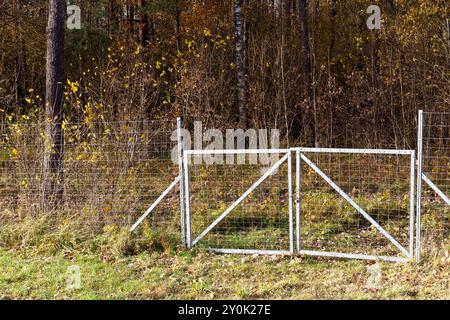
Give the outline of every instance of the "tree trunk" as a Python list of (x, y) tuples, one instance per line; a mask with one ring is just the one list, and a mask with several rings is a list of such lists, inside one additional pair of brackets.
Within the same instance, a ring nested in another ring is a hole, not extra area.
[(15, 36), (17, 39), (17, 48), (20, 42), (20, 51), (18, 48), (15, 53), (14, 72), (13, 76), (14, 82), (14, 86), (15, 108), (18, 109), (24, 103), (24, 99), (26, 83), (26, 52), (25, 41), (23, 37), (22, 21), (23, 19), (21, 16), (21, 2), (17, 0), (12, 2), (11, 7), (11, 17), (13, 17), (16, 22), (17, 27), (15, 31)]
[(175, 11), (175, 29), (176, 35), (177, 51), (183, 51), (182, 46), (181, 27), (181, 15), (182, 11), (179, 3), (177, 1)]
[(235, 50), (236, 67), (237, 85), (237, 99), (239, 114), (239, 127), (246, 128), (248, 124), (247, 115), (247, 90), (246, 67), (246, 59), (245, 36), (242, 13), (242, 0), (234, 0), (234, 20), (236, 41)]
[(139, 31), (140, 40), (141, 44), (145, 47), (149, 44), (149, 18), (145, 8), (146, 4), (146, 0), (141, 0), (140, 3), (140, 33)]
[(49, 0), (49, 13), (47, 31), (46, 83), (46, 140), (44, 164), (44, 201), (53, 210), (62, 205), (63, 201), (63, 130), (62, 126), (63, 116), (62, 110), (64, 81), (64, 32), (66, 12), (66, 4), (65, 0)]
[(315, 133), (315, 119), (313, 84), (311, 61), (311, 52), (309, 44), (309, 35), (307, 17), (307, 0), (299, 0), (298, 7), (300, 26), (300, 41), (301, 47), (302, 69), (302, 76), (303, 86), (306, 91), (306, 97), (307, 109), (304, 115), (304, 130), (307, 142), (315, 144), (316, 140)]
[(336, 0), (331, 0), (330, 7), (329, 15), (330, 23), (330, 28), (329, 33), (330, 35), (328, 47), (328, 80), (329, 86), (331, 83), (331, 79), (333, 75), (336, 76), (334, 67), (335, 63), (334, 59), (335, 41), (335, 37), (336, 17), (337, 15)]

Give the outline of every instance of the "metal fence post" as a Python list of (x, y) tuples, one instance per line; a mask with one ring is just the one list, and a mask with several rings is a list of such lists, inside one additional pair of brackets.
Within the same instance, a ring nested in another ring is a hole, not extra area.
[(418, 124), (418, 145), (417, 149), (418, 153), (418, 160), (417, 167), (418, 165), (417, 174), (417, 191), (416, 198), (417, 196), (416, 213), (416, 261), (418, 262), (420, 261), (421, 243), (421, 215), (422, 181), (422, 172), (423, 150), (423, 111), (419, 109)]
[(190, 206), (190, 199), (189, 178), (189, 164), (188, 162), (189, 160), (186, 152), (184, 152), (183, 159), (184, 170), (185, 196), (185, 205), (186, 227), (186, 240), (187, 248), (190, 249), (192, 245), (191, 240), (191, 227)]
[(184, 137), (182, 134), (182, 121), (179, 116), (177, 119), (177, 130), (178, 152), (178, 158), (179, 174), (180, 180), (179, 184), (180, 192), (180, 211), (181, 217), (180, 221), (181, 227), (181, 235), (182, 245), (186, 248), (186, 234), (185, 230), (186, 226), (185, 217), (185, 205), (184, 182), (184, 166), (183, 162), (184, 150), (184, 140), (183, 142)]
[(292, 171), (292, 152), (290, 149), (288, 152), (288, 186), (289, 198), (288, 202), (289, 208), (289, 231), (290, 249), (290, 253), (293, 254), (294, 252), (294, 236), (293, 215), (293, 192)]
[(297, 252), (300, 253), (301, 249), (300, 223), (301, 222), (300, 218), (301, 204), (301, 161), (300, 152), (296, 150), (296, 238)]
[(413, 150), (411, 156), (410, 189), (410, 236), (409, 234), (410, 240), (410, 245), (409, 243), (410, 255), (411, 259), (415, 258), (414, 257), (414, 233), (415, 199), (415, 168), (416, 154)]

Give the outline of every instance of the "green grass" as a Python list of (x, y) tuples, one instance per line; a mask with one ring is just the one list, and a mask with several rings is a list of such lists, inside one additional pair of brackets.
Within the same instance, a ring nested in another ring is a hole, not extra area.
[[(26, 217), (14, 222), (0, 225), (0, 299), (222, 299), (446, 299), (450, 298), (450, 249), (448, 239), (439, 246), (431, 242), (424, 235), (425, 257), (419, 265), (413, 262), (405, 264), (379, 262), (382, 272), (381, 288), (377, 290), (366, 288), (369, 275), (367, 268), (375, 262), (303, 257), (217, 255), (208, 253), (202, 248), (186, 251), (178, 246), (180, 237), (176, 221), (168, 221), (168, 225), (151, 228), (148, 221), (141, 225), (133, 235), (114, 224), (99, 224), (58, 213), (54, 215), (43, 215), (37, 218)], [(303, 224), (302, 233), (308, 232), (308, 239), (314, 243), (322, 239), (334, 239), (335, 243), (325, 249), (341, 248), (346, 245), (356, 251), (355, 235), (344, 232), (337, 221), (352, 223), (354, 218), (348, 214), (344, 205), (337, 197), (327, 193), (320, 194), (309, 194), (309, 202), (319, 209), (312, 216), (304, 215), (304, 219), (314, 224)], [(287, 238), (287, 233), (276, 227), (278, 223), (274, 216), (267, 215), (260, 228), (253, 226), (248, 229), (238, 230), (232, 235), (211, 232), (204, 240), (212, 243), (227, 241), (235, 244), (272, 243)], [(81, 289), (71, 290), (66, 287), (68, 266), (79, 265), (81, 272)], [(438, 230), (443, 224), (438, 210), (426, 213), (423, 218), (424, 230)], [(270, 203), (261, 203), (253, 206), (249, 212), (276, 212), (277, 208)], [(367, 247), (373, 247), (371, 229), (367, 229), (358, 239)], [(219, 203), (219, 211), (205, 208), (203, 217), (215, 218), (221, 210)], [(288, 249), (286, 241), (282, 249)], [(385, 213), (381, 210), (378, 219)]]
[[(0, 299), (185, 299), (388, 299), (450, 299), (450, 261), (449, 246), (437, 247), (428, 252), (420, 264), (412, 262), (406, 264), (381, 262), (382, 278), (381, 289), (368, 289), (366, 285), (369, 274), (366, 268), (374, 262), (289, 256), (248, 256), (211, 254), (201, 249), (186, 251), (178, 247), (178, 234), (167, 235), (150, 228), (148, 224), (142, 225), (136, 234), (131, 235), (126, 231), (114, 226), (107, 226), (100, 232), (82, 228), (76, 221), (62, 219), (57, 223), (45, 216), (38, 219), (26, 219), (21, 222), (0, 227)], [(81, 288), (77, 290), (67, 289), (67, 267), (78, 265), (81, 271)]]
[[(199, 251), (171, 253), (152, 253), (148, 252), (134, 256), (116, 258), (109, 260), (95, 254), (79, 253), (68, 255), (61, 252), (54, 255), (44, 255), (33, 252), (0, 249), (0, 298), (21, 299), (217, 299), (221, 298), (238, 299), (418, 299), (426, 298), (439, 299), (449, 299), (449, 256), (440, 255), (419, 264), (380, 263), (382, 272), (381, 289), (375, 290), (366, 288), (368, 262), (360, 261), (330, 260), (312, 258), (215, 255)], [(66, 286), (67, 268), (72, 265), (78, 265), (81, 270), (81, 290), (69, 290)]]

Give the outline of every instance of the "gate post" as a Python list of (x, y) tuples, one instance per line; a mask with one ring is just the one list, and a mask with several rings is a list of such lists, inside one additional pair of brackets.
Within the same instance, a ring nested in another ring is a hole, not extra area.
[(300, 151), (297, 150), (296, 153), (296, 239), (297, 253), (301, 254), (300, 253), (301, 249), (301, 237), (300, 232), (301, 232), (300, 228), (301, 220), (300, 222), (301, 216), (300, 218), (301, 204), (301, 160)]
[(418, 124), (418, 160), (417, 167), (418, 165), (417, 176), (417, 190), (416, 195), (417, 199), (416, 208), (417, 212), (416, 213), (416, 261), (418, 262), (420, 261), (421, 241), (421, 209), (422, 187), (422, 172), (423, 150), (423, 111), (419, 109)]
[(293, 191), (292, 170), (292, 150), (288, 150), (288, 189), (289, 197), (288, 201), (289, 211), (289, 235), (290, 249), (290, 253), (293, 254), (294, 252), (294, 235), (293, 214)]
[(191, 240), (191, 226), (190, 205), (190, 198), (189, 177), (189, 159), (186, 152), (184, 152), (183, 157), (184, 174), (185, 198), (185, 210), (186, 222), (185, 220), (186, 226), (186, 244), (188, 249), (190, 249), (192, 245)]
[(412, 150), (410, 166), (411, 164), (410, 173), (410, 227), (409, 225), (410, 231), (410, 236), (409, 234), (410, 240), (409, 246), (410, 254), (410, 258), (414, 260), (414, 230), (415, 208), (415, 170), (416, 152)]
[(185, 230), (186, 226), (185, 217), (185, 203), (184, 180), (184, 171), (183, 173), (184, 165), (183, 161), (184, 153), (184, 143), (183, 139), (184, 137), (181, 131), (182, 129), (182, 121), (179, 116), (177, 119), (177, 131), (178, 153), (178, 157), (179, 175), (180, 179), (179, 183), (180, 193), (180, 210), (181, 218), (180, 216), (181, 231), (181, 235), (182, 245), (186, 248), (186, 234)]

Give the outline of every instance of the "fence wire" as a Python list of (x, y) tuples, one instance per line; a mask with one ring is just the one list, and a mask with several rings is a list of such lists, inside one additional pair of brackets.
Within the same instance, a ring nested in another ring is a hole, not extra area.
[(421, 239), (423, 248), (429, 247), (434, 243), (440, 243), (449, 239), (450, 221), (450, 205), (446, 203), (439, 193), (430, 186), (432, 182), (441, 193), (450, 200), (450, 113), (444, 113), (440, 112), (434, 113), (423, 112), (422, 134), (422, 172), (430, 183), (422, 179), (421, 202), (421, 229), (422, 235)]
[[(405, 155), (325, 153), (306, 153), (302, 154), (317, 167), (334, 183), (410, 253), (411, 235), (411, 213), (413, 209), (411, 205), (411, 156)], [(300, 211), (300, 244), (302, 250), (378, 256), (404, 256), (396, 246), (383, 235), (380, 231), (340, 194), (302, 158), (301, 163)]]
[[(64, 123), (64, 162), (61, 182), (64, 201), (59, 213), (74, 219), (94, 230), (112, 224), (129, 228), (165, 190), (180, 173), (176, 151), (177, 147), (176, 121), (147, 120), (135, 121), (84, 123)], [(256, 154), (227, 155), (223, 154), (191, 156), (188, 166), (191, 240), (199, 239), (197, 246), (221, 249), (280, 251), (286, 252), (292, 249), (289, 186), (289, 173), (294, 174), (295, 170), (285, 161), (224, 218), (200, 239), (197, 238), (212, 224), (279, 160), (283, 153), (268, 161), (268, 155), (261, 151)], [(411, 252), (411, 159), (410, 155), (324, 152), (301, 152), (405, 249)], [(300, 186), (300, 242), (302, 250), (345, 253), (380, 256), (402, 256), (399, 248), (390, 241), (315, 170), (302, 159)], [(47, 200), (44, 195), (45, 175), (45, 154), (48, 147), (45, 137), (46, 123), (0, 124), (0, 222), (15, 222), (29, 216), (38, 217), (47, 213)], [(450, 198), (450, 113), (423, 113), (422, 134), (422, 172), (432, 185), (422, 182), (420, 201), (422, 240), (423, 246), (430, 247), (429, 243), (448, 241), (450, 208), (436, 190)], [(149, 227), (168, 236), (180, 237), (180, 196), (178, 186), (155, 209), (145, 220), (143, 228)]]
[[(64, 192), (64, 203), (60, 211), (94, 228), (101, 228), (106, 224), (114, 223), (120, 226), (128, 226), (140, 216), (178, 175), (178, 163), (172, 161), (171, 152), (178, 142), (171, 139), (176, 129), (176, 121), (149, 120), (96, 123), (64, 123), (64, 156), (62, 184)], [(48, 145), (45, 140), (45, 123), (3, 125), (0, 138), (0, 219), (4, 221), (14, 221), (30, 215), (38, 216), (46, 212), (46, 200), (43, 196), (44, 170), (44, 152)], [(179, 197), (178, 191), (170, 194), (148, 218), (149, 226), (163, 227), (179, 232)]]
[[(196, 245), (204, 248), (271, 251), (290, 251), (288, 167), (287, 160), (264, 181), (239, 205), (204, 236)], [(266, 165), (254, 162), (255, 155), (240, 155), (242, 163), (236, 164), (237, 158), (227, 163), (225, 154), (215, 155), (215, 163), (208, 165), (203, 162), (197, 165), (193, 159), (200, 156), (190, 157), (189, 164), (190, 221), (191, 227), (191, 237), (193, 241), (238, 199), (274, 165), (281, 158), (272, 158), (272, 164)], [(219, 158), (225, 163), (216, 163)], [(261, 153), (259, 157), (267, 155)]]

